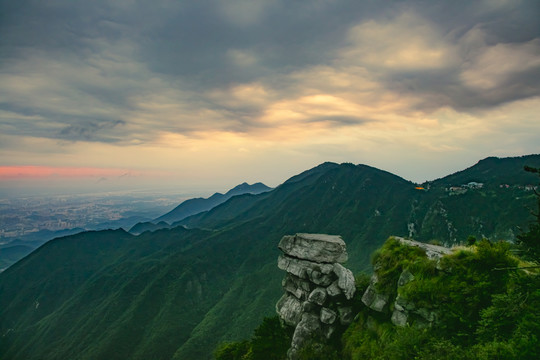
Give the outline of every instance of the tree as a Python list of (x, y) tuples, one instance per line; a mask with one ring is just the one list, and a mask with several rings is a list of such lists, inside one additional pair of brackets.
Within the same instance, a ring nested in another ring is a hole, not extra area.
[[(534, 193), (537, 199), (537, 209), (536, 213), (531, 210), (531, 213), (536, 217), (536, 221), (529, 225), (529, 231), (521, 234), (517, 236), (517, 241), (520, 246), (524, 249), (526, 253), (526, 257), (530, 257), (535, 260), (540, 260), (540, 193), (533, 189)], [(540, 177), (540, 168), (536, 168), (525, 166), (524, 169), (525, 171), (538, 174)]]
[(288, 348), (290, 347), (292, 334), (292, 328), (282, 326), (278, 316), (272, 317), (265, 317), (259, 327), (254, 330), (254, 334), (251, 340), (252, 352), (252, 360), (280, 360), (285, 358)]
[(218, 360), (240, 360), (244, 359), (250, 350), (250, 345), (248, 341), (241, 341), (243, 342), (238, 342), (224, 343), (220, 345), (214, 353), (215, 359)]

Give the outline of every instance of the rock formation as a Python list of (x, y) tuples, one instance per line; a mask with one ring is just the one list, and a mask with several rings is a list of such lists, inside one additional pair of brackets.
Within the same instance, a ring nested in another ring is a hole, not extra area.
[(278, 246), (283, 253), (278, 257), (278, 267), (287, 272), (282, 282), (285, 293), (276, 305), (276, 310), (284, 323), (295, 328), (288, 357), (292, 360), (296, 359), (298, 352), (306, 342), (314, 336), (322, 336), (329, 339), (339, 326), (345, 326), (351, 323), (354, 317), (350, 303), (355, 291), (355, 281), (352, 272), (341, 265), (348, 257), (345, 243), (339, 236), (320, 234), (297, 234), (284, 236)]
[[(391, 306), (389, 305), (393, 302), (391, 318), (392, 323), (397, 326), (406, 326), (414, 323), (417, 326), (430, 326), (437, 321), (438, 313), (436, 308), (429, 309), (416, 306), (416, 304), (405, 299), (399, 295), (399, 289), (409, 283), (415, 280), (415, 275), (405, 268), (400, 275), (396, 285), (397, 290), (397, 296), (392, 300), (389, 294), (384, 294), (377, 290), (378, 277), (377, 274), (377, 264), (375, 264), (375, 272), (371, 278), (370, 284), (362, 296), (362, 302), (368, 307), (377, 312), (389, 313)], [(402, 245), (418, 247), (424, 250), (428, 258), (434, 260), (438, 260), (443, 256), (452, 252), (452, 250), (445, 247), (408, 240), (399, 237), (395, 237)]]

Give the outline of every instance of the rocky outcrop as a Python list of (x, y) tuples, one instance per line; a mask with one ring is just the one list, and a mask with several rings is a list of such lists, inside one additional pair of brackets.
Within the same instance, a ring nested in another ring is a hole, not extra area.
[(346, 245), (340, 236), (336, 236), (323, 234), (297, 234), (284, 236), (281, 240), (278, 246), (284, 253), (291, 257), (308, 260), (312, 262), (321, 263), (334, 263), (338, 262), (342, 263), (348, 260), (348, 256), (346, 250)]
[(338, 326), (345, 326), (350, 324), (354, 317), (350, 303), (355, 291), (355, 281), (352, 272), (342, 265), (348, 258), (345, 242), (338, 236), (322, 234), (302, 234), (284, 236), (278, 246), (283, 253), (278, 257), (278, 267), (286, 272), (282, 285), (285, 293), (276, 305), (276, 310), (284, 323), (295, 328), (290, 348), (287, 357), (292, 360), (296, 359), (298, 352), (306, 342), (314, 336), (321, 336), (329, 339), (335, 331)]
[[(366, 306), (375, 311), (390, 314), (392, 323), (397, 326), (405, 326), (413, 324), (420, 327), (428, 327), (437, 322), (439, 314), (435, 306), (431, 308), (420, 307), (416, 304), (400, 296), (400, 288), (415, 280), (414, 274), (408, 269), (404, 269), (397, 280), (395, 296), (391, 298), (390, 294), (381, 293), (377, 288), (377, 284), (379, 280), (377, 273), (377, 264), (375, 264), (375, 272), (372, 277), (370, 284), (362, 296), (362, 301)], [(394, 237), (402, 244), (408, 246), (418, 247), (424, 250), (429, 259), (438, 261), (442, 256), (452, 253), (451, 249), (444, 247), (405, 239), (398, 237)]]
[(439, 259), (443, 256), (451, 253), (452, 251), (451, 249), (442, 246), (424, 243), (412, 240), (408, 240), (400, 237), (393, 237), (398, 240), (402, 244), (410, 246), (418, 247), (424, 250), (426, 254), (429, 259)]
[(364, 293), (362, 297), (362, 302), (367, 306), (373, 310), (380, 312), (385, 312), (388, 310), (389, 300), (389, 294), (380, 293), (377, 289), (378, 277), (376, 273), (371, 277), (370, 284)]

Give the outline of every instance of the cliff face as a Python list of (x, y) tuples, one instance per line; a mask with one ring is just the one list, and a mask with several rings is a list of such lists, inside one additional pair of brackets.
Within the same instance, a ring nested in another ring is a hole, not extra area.
[[(362, 301), (366, 306), (375, 311), (385, 313), (391, 312), (391, 320), (394, 325), (403, 327), (404, 326), (413, 324), (421, 327), (434, 325), (439, 317), (438, 310), (436, 304), (430, 304), (426, 306), (421, 306), (403, 296), (402, 290), (410, 283), (415, 281), (416, 277), (414, 271), (408, 267), (404, 267), (399, 273), (398, 279), (394, 286), (390, 288), (382, 289), (378, 286), (380, 274), (382, 267), (382, 263), (374, 263), (375, 272), (372, 276), (370, 284), (362, 296)], [(445, 255), (452, 253), (451, 249), (440, 246), (423, 243), (398, 237), (393, 237), (402, 245), (410, 246), (412, 250), (417, 249), (424, 252), (427, 259), (433, 261), (437, 266), (441, 258)]]
[(293, 236), (284, 236), (279, 243), (279, 248), (283, 252), (278, 259), (278, 267), (287, 272), (282, 284), (285, 293), (276, 305), (276, 310), (284, 323), (295, 328), (288, 354), (289, 359), (296, 359), (298, 351), (314, 336), (322, 336), (330, 340), (337, 327), (349, 325), (353, 319), (353, 314), (350, 302), (355, 292), (355, 282), (352, 272), (340, 264), (347, 260), (348, 256), (346, 250), (345, 242), (338, 236), (319, 234), (297, 234)]

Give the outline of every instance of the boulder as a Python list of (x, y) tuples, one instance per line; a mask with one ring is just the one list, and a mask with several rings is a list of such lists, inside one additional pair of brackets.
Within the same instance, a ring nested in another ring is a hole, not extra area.
[(398, 310), (399, 309), (394, 309), (394, 310), (391, 317), (391, 321), (394, 325), (402, 327), (406, 326), (407, 324), (408, 317), (406, 312)]
[(365, 291), (361, 299), (361, 300), (366, 306), (370, 307), (374, 300), (376, 295), (376, 290), (373, 284), (370, 284), (366, 290)]
[(280, 255), (278, 258), (278, 268), (296, 276), (300, 278), (307, 279), (306, 266), (304, 266), (300, 260), (296, 259), (286, 256)]
[(312, 302), (306, 301), (302, 304), (302, 312), (305, 313), (309, 313), (307, 312), (314, 313), (317, 311), (318, 307), (318, 306)]
[(297, 353), (307, 341), (311, 339), (313, 335), (321, 331), (321, 325), (319, 321), (319, 317), (313, 314), (309, 313), (303, 313), (301, 320), (296, 327), (293, 335), (291, 343), (291, 347), (288, 352), (288, 358), (292, 360), (296, 360), (298, 357)]
[(414, 276), (408, 269), (406, 269), (402, 271), (398, 280), (398, 287), (401, 287), (414, 280), (415, 277)]
[(322, 306), (325, 302), (327, 297), (327, 293), (325, 289), (321, 287), (317, 287), (309, 294), (308, 299), (309, 302)]
[(326, 288), (326, 290), (329, 296), (334, 297), (338, 296), (343, 293), (342, 292), (339, 287), (338, 284), (338, 280), (336, 280)]
[(339, 316), (340, 324), (344, 326), (350, 325), (353, 321), (354, 319), (354, 315), (352, 309), (353, 308), (349, 306), (345, 306), (343, 307), (338, 307), (338, 312)]
[(373, 310), (380, 312), (386, 312), (388, 303), (389, 300), (389, 296), (385, 294), (380, 294), (376, 289), (375, 284), (371, 283), (366, 290), (361, 299), (364, 304), (369, 307)]
[(298, 299), (305, 300), (311, 291), (311, 287), (309, 282), (289, 273), (287, 273), (286, 277), (283, 279), (282, 284), (283, 289), (292, 294)]
[(302, 311), (302, 303), (295, 297), (288, 294), (284, 294), (281, 298), (276, 305), (276, 310), (282, 320), (288, 325), (292, 326), (296, 326), (301, 320), (303, 312)]
[(345, 295), (348, 300), (352, 299), (353, 296), (356, 290), (355, 281), (353, 273), (348, 269), (344, 267), (339, 263), (335, 263), (333, 269), (334, 273), (338, 276), (338, 285)]
[(432, 310), (425, 308), (420, 308), (415, 312), (430, 324), (437, 322), (438, 318), (438, 313), (436, 310)]
[(389, 296), (384, 294), (381, 294), (377, 293), (375, 298), (373, 302), (370, 307), (372, 309), (379, 312), (386, 312), (388, 308)]
[(337, 313), (334, 311), (328, 308), (324, 307), (321, 308), (320, 317), (320, 321), (325, 324), (331, 325), (332, 324), (336, 321), (337, 317)]
[(278, 257), (278, 268), (294, 275), (300, 278), (305, 279), (309, 279), (309, 275), (314, 271), (316, 271), (324, 275), (331, 274), (334, 268), (332, 264), (320, 264), (304, 260), (293, 258), (283, 254)]
[(308, 272), (308, 276), (311, 282), (312, 282), (317, 285), (323, 286), (327, 286), (331, 284), (334, 280), (336, 276), (332, 276), (332, 274), (324, 274), (320, 271), (316, 269), (312, 269), (314, 270), (310, 272)]
[(342, 263), (347, 261), (348, 257), (345, 243), (340, 236), (335, 235), (317, 234), (308, 234), (301, 233), (294, 235), (287, 235), (282, 238), (278, 246), (285, 254), (291, 257), (307, 260), (319, 263)]

